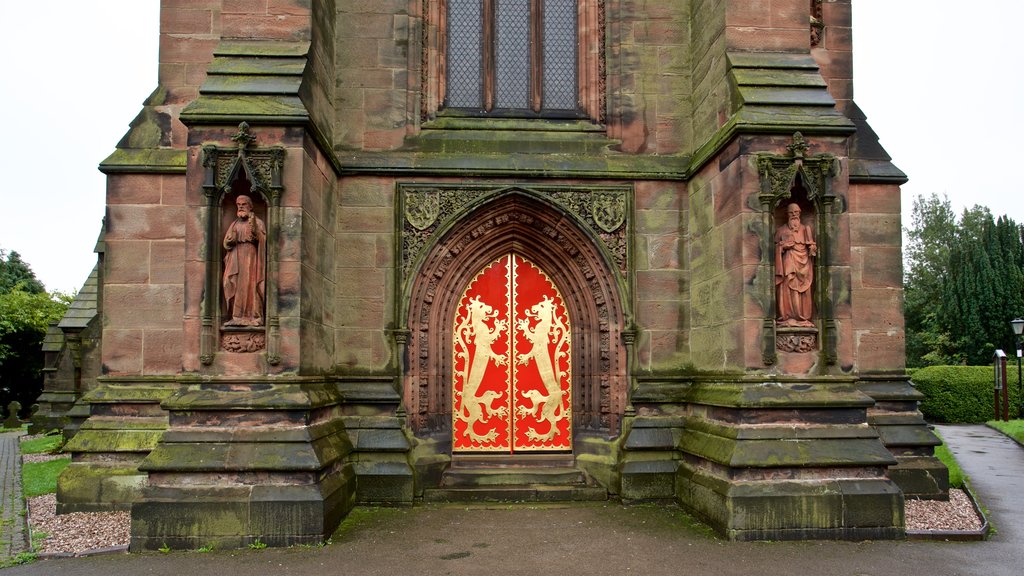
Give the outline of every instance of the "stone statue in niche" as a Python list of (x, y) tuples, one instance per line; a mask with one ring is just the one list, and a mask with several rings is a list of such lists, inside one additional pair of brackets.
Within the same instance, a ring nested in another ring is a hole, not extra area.
[(813, 305), (814, 258), (818, 255), (812, 227), (804, 224), (801, 219), (801, 208), (795, 203), (791, 203), (786, 208), (787, 222), (778, 228), (775, 237), (775, 282), (777, 290), (777, 321), (780, 326), (795, 327), (813, 327), (812, 317)]
[(227, 305), (224, 326), (255, 327), (264, 325), (265, 280), (266, 264), (266, 229), (263, 221), (256, 216), (251, 198), (245, 195), (239, 195), (236, 200), (236, 218), (227, 229), (223, 242), (223, 246), (226, 252), (224, 259), (223, 294)]

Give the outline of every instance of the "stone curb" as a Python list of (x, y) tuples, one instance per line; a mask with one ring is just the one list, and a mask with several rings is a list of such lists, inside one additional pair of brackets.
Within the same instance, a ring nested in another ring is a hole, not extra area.
[(976, 513), (982, 521), (982, 527), (976, 530), (906, 530), (906, 540), (917, 541), (981, 541), (986, 539), (990, 528), (989, 522), (966, 480), (963, 489), (967, 494)]
[(120, 546), (91, 549), (76, 553), (64, 552), (43, 552), (37, 553), (37, 558), (41, 559), (54, 558), (67, 558), (84, 557), (105, 555), (118, 554), (128, 554), (128, 545), (122, 545)]

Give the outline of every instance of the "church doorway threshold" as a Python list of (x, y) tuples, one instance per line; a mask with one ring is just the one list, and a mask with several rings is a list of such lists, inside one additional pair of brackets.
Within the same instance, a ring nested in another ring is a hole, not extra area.
[(430, 502), (552, 502), (597, 501), (608, 500), (607, 490), (593, 482), (586, 473), (575, 466), (573, 454), (456, 454), (452, 456), (451, 466), (443, 473), (439, 488), (425, 489), (424, 500)]

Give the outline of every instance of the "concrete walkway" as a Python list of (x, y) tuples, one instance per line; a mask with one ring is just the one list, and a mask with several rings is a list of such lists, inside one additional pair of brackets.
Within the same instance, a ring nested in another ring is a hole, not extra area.
[(997, 530), (990, 541), (1016, 544), (1018, 563), (1024, 556), (1019, 555), (1024, 548), (1024, 448), (1002, 433), (983, 425), (941, 425), (936, 428), (970, 480), (971, 487), (988, 513), (989, 520)]
[(878, 576), (897, 574), (904, 576), (1019, 576), (1024, 565), (1021, 530), (1024, 520), (1024, 499), (1016, 494), (1024, 484), (1003, 471), (1011, 461), (1024, 465), (1024, 450), (989, 434), (984, 427), (942, 427), (947, 439), (963, 457), (964, 470), (973, 477), (978, 496), (990, 509), (999, 533), (989, 542), (814, 542), (750, 543), (727, 542), (693, 529), (691, 519), (674, 508), (649, 505), (624, 507), (613, 503), (565, 506), (419, 506), (411, 508), (356, 510), (343, 524), (330, 545), (319, 548), (154, 553), (45, 560), (4, 570), (0, 576), (41, 575), (109, 576), (113, 574), (144, 574), (148, 576), (224, 576), (232, 574), (259, 574), (323, 576), (357, 574), (363, 576), (405, 574), (440, 575), (625, 575), (633, 573), (655, 576), (708, 575), (725, 576), (759, 574), (783, 575)]
[(24, 433), (20, 431), (0, 433), (0, 493), (3, 497), (0, 501), (0, 562), (27, 550), (26, 526), (21, 485), (21, 464), (18, 438)]

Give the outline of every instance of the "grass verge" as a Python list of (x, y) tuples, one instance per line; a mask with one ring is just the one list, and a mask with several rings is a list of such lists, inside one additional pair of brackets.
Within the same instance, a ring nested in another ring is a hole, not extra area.
[[(951, 488), (963, 489), (966, 477), (953, 455), (943, 440), (943, 444), (935, 447), (935, 455), (947, 468), (949, 472), (949, 483)], [(936, 430), (935, 435), (942, 439)]]
[(22, 485), (24, 497), (29, 498), (55, 492), (57, 488), (57, 478), (64, 469), (70, 462), (70, 458), (62, 458), (44, 462), (25, 462), (22, 467)]
[(1019, 443), (1024, 444), (1024, 420), (1018, 419), (1007, 421), (991, 421), (987, 422), (987, 425), (1013, 438)]
[(61, 435), (52, 435), (32, 439), (21, 442), (20, 447), (21, 454), (29, 454), (48, 453), (55, 452), (61, 445), (63, 438)]

